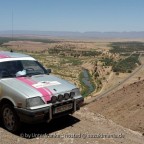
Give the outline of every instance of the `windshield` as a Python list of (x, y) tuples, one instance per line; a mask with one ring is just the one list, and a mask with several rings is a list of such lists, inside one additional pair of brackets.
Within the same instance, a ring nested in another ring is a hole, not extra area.
[(30, 60), (18, 60), (16, 61), (12, 61), (0, 62), (0, 78), (7, 77), (23, 76), (28, 76), (26, 75), (30, 76), (40, 74), (45, 74), (46, 72), (46, 70), (39, 62)]

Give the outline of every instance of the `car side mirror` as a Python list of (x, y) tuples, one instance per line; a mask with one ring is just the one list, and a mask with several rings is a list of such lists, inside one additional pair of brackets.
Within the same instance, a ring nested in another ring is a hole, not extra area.
[(50, 74), (51, 73), (51, 69), (47, 69), (47, 74)]

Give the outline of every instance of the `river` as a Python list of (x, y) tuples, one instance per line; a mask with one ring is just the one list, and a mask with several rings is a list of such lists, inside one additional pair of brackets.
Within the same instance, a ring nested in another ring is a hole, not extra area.
[(90, 93), (94, 91), (95, 88), (90, 79), (90, 77), (88, 71), (89, 70), (83, 69), (82, 74), (82, 81), (84, 84), (85, 85), (89, 88), (88, 89), (84, 96), (86, 96), (90, 94)]

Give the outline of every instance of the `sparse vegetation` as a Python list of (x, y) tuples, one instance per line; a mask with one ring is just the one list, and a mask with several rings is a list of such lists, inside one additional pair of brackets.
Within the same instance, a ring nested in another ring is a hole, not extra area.
[(28, 41), (37, 42), (50, 43), (55, 43), (59, 42), (59, 41), (48, 39), (37, 39), (33, 38), (35, 39), (29, 38), (19, 38), (13, 37), (15, 38), (5, 37), (0, 37), (0, 45), (1, 45), (10, 41)]
[(113, 66), (116, 62), (111, 58), (105, 58), (100, 61), (104, 63), (102, 64), (105, 66)]
[(140, 64), (139, 59), (139, 55), (133, 55), (123, 60), (118, 62), (118, 63), (114, 65), (112, 69), (113, 69), (114, 72), (124, 72), (122, 73), (126, 72), (131, 73), (132, 71), (136, 66), (136, 64)]
[(48, 49), (48, 53), (52, 55), (59, 55), (66, 56), (77, 57), (82, 56), (86, 57), (93, 56), (93, 57), (97, 56), (101, 54), (101, 52), (95, 51), (94, 50), (92, 51), (85, 50), (85, 51), (80, 50), (76, 50), (76, 47), (69, 45), (71, 47), (68, 47), (64, 45), (65, 46), (58, 46), (60, 45), (56, 46), (53, 48)]
[(110, 48), (111, 47), (113, 48), (109, 51), (112, 53), (118, 53), (122, 54), (127, 55), (130, 53), (135, 52), (139, 52), (144, 51), (144, 43), (142, 42), (114, 42), (110, 44)]
[(82, 63), (80, 59), (69, 57), (64, 57), (63, 59), (63, 56), (60, 62), (60, 64), (66, 64), (77, 65), (81, 65)]

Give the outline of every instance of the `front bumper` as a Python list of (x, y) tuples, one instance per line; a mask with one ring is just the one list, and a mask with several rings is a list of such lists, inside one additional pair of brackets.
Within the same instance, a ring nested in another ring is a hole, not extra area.
[[(76, 98), (72, 100), (66, 101), (60, 103), (50, 104), (47, 106), (42, 108), (36, 109), (29, 109), (15, 108), (16, 111), (19, 117), (22, 122), (31, 123), (48, 122), (53, 119), (59, 117), (63, 116), (64, 115), (72, 114), (76, 111), (79, 110), (84, 101), (84, 98), (82, 97), (78, 97), (80, 98)], [(72, 108), (68, 110), (62, 112), (56, 113), (54, 113), (54, 109), (61, 106), (67, 105), (68, 104), (72, 104)]]

